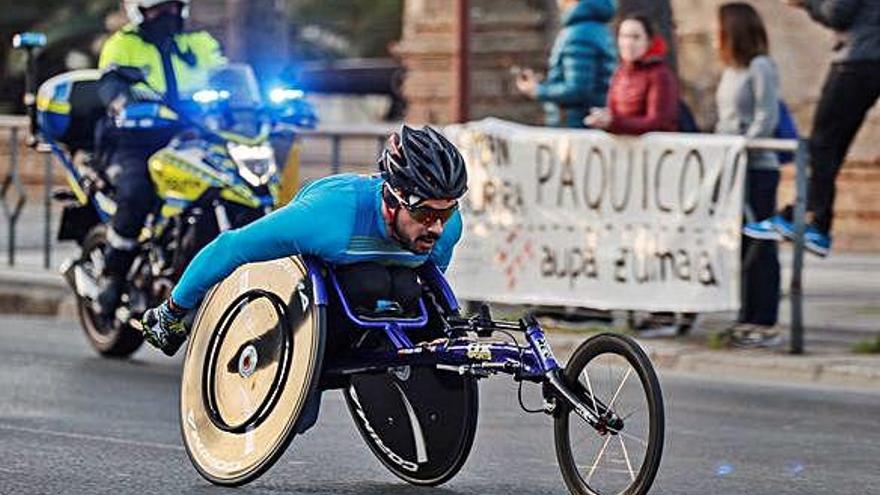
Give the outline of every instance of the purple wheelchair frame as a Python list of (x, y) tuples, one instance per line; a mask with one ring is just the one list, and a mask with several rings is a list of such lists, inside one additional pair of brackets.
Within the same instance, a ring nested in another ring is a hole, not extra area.
[[(433, 366), (481, 376), (502, 372), (514, 375), (516, 379), (540, 382), (550, 379), (551, 383), (558, 380), (561, 366), (554, 356), (542, 328), (533, 317), (522, 318), (518, 323), (495, 321), (485, 314), (469, 319), (459, 317), (460, 306), (451, 288), (440, 270), (432, 263), (428, 262), (418, 269), (419, 278), (431, 289), (431, 294), (419, 298), (419, 315), (406, 318), (375, 318), (358, 315), (352, 310), (332, 269), (317, 258), (304, 257), (314, 291), (315, 304), (329, 305), (329, 290), (335, 291), (347, 318), (358, 328), (365, 330), (382, 330), (393, 346), (391, 351), (366, 351), (353, 358), (331, 364), (323, 371), (325, 375), (340, 376), (381, 371), (402, 366)], [(409, 338), (408, 331), (426, 328), (429, 318), (425, 298), (436, 306), (442, 317), (446, 337), (425, 343), (415, 344)], [(493, 331), (510, 332), (523, 332), (528, 346), (499, 342), (481, 342), (464, 334), (474, 332), (481, 336), (489, 336)]]

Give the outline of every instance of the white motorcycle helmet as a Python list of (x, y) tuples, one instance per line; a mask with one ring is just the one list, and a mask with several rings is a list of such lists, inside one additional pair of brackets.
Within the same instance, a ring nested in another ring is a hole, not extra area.
[(127, 16), (132, 23), (139, 26), (144, 20), (141, 10), (151, 8), (164, 3), (175, 1), (182, 4), (182, 16), (185, 20), (189, 17), (190, 0), (124, 0), (124, 6)]

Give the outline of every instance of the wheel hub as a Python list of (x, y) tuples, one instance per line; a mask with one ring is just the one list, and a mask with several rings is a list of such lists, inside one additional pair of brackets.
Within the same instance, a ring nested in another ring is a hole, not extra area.
[(239, 358), (238, 369), (238, 374), (244, 378), (248, 378), (253, 375), (253, 374), (257, 368), (258, 360), (258, 354), (256, 349), (253, 344), (249, 344), (242, 352)]

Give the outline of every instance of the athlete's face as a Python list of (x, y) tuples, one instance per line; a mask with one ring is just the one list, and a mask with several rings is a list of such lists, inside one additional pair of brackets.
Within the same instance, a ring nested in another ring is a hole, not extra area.
[[(431, 251), (435, 244), (442, 234), (444, 229), (444, 221), (439, 217), (428, 223), (418, 220), (414, 216), (420, 216), (404, 207), (400, 207), (400, 211), (397, 217), (397, 232), (406, 247), (416, 253), (423, 254)], [(442, 211), (447, 210), (455, 206), (456, 202), (452, 200), (437, 199), (435, 200), (426, 200), (419, 205), (435, 210)]]

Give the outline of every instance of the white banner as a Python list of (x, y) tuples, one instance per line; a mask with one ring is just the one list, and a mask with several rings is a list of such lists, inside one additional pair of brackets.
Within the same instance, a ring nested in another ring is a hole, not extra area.
[(445, 133), (458, 144), (468, 164), (469, 191), (462, 204), (465, 229), (447, 274), (459, 298), (509, 303), (580, 306), (605, 309), (696, 312), (738, 309), (740, 302), (740, 235), (746, 143), (742, 137), (655, 133), (636, 138), (612, 136), (603, 132), (532, 127), (491, 119), (447, 128)]

